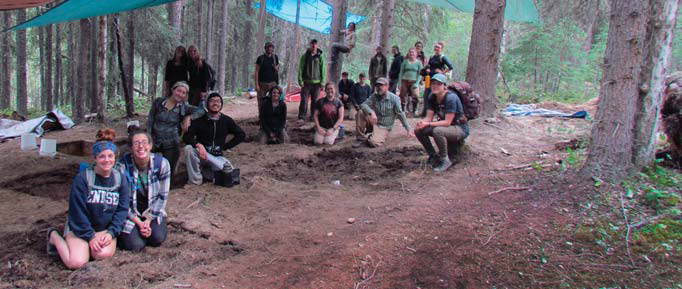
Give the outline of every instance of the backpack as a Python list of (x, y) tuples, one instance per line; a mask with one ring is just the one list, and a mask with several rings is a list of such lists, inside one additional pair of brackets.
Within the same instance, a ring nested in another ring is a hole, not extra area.
[(214, 69), (209, 64), (204, 61), (204, 63), (207, 67), (208, 68), (209, 76), (207, 83), (207, 90), (211, 91), (212, 89), (213, 91), (217, 82), (217, 81), (215, 77), (216, 73)]
[(86, 174), (86, 178), (88, 187), (88, 191), (92, 191), (94, 187), (94, 189), (101, 189), (109, 191), (117, 191), (121, 185), (121, 176), (120, 171), (116, 170), (118, 169), (114, 169), (111, 171), (113, 178), (114, 176), (114, 186), (112, 187), (102, 187), (95, 185), (95, 175), (94, 168), (88, 166), (85, 170)]
[(469, 83), (462, 81), (458, 82), (453, 82), (448, 85), (448, 89), (456, 93), (459, 97), (463, 107), (464, 113), (466, 119), (465, 121), (475, 119), (479, 117), (481, 108), (481, 102), (480, 95), (474, 91)]

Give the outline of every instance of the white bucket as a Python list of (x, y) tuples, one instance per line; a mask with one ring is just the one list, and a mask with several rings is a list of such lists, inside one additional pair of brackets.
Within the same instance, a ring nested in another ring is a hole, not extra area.
[(38, 148), (36, 144), (36, 134), (32, 133), (26, 133), (21, 135), (21, 150), (29, 150), (36, 149)]
[(39, 154), (42, 156), (55, 156), (56, 154), (56, 140), (54, 139), (42, 139), (41, 141), (40, 150)]

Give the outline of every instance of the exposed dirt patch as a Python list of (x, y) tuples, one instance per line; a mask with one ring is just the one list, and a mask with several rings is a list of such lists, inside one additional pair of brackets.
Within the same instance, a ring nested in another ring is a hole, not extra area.
[(79, 165), (75, 164), (68, 164), (45, 171), (30, 174), (18, 177), (18, 178), (0, 183), (0, 186), (8, 189), (35, 196), (50, 198), (56, 200), (68, 199), (69, 194), (73, 179), (79, 171)]
[(290, 158), (273, 164), (270, 168), (271, 174), (277, 179), (283, 181), (297, 180), (302, 183), (309, 184), (321, 182), (326, 183), (338, 180), (343, 184), (352, 183), (369, 183), (380, 180), (384, 182), (388, 180), (394, 180), (424, 165), (422, 149), (415, 147), (404, 147), (400, 148), (379, 151), (371, 150), (358, 150), (349, 148), (324, 150), (314, 155), (304, 159)]

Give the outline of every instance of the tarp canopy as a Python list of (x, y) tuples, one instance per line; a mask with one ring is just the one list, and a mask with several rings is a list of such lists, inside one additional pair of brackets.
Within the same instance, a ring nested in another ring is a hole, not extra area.
[[(299, 16), (299, 25), (324, 34), (329, 34), (331, 29), (333, 6), (321, 0), (300, 0), (301, 4)], [(274, 16), (293, 23), (296, 23), (297, 0), (266, 0), (266, 12)], [(351, 22), (358, 23), (364, 20), (366, 17), (350, 13), (346, 13), (346, 25)], [(260, 8), (260, 3), (254, 3), (255, 8)]]
[[(506, 20), (518, 21), (523, 22), (528, 22), (536, 24), (541, 24), (541, 20), (533, 0), (507, 0), (506, 3), (505, 14), (504, 16)], [(474, 12), (475, 4), (475, 0), (409, 0), (412, 1), (448, 9), (455, 9), (463, 12), (472, 13)]]
[(56, 0), (4, 0), (0, 1), (0, 10), (8, 10), (34, 7), (46, 4), (54, 1)]
[(41, 15), (35, 17), (10, 29), (11, 30), (19, 30), (31, 27), (40, 26), (79, 19), (92, 17), (149, 7), (155, 6), (171, 2), (175, 2), (177, 0), (127, 0), (123, 1), (101, 0), (66, 0), (63, 3)]

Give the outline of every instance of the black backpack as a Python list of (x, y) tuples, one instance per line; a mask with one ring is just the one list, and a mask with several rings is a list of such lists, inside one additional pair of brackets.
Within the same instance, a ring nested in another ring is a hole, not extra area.
[(216, 77), (215, 78), (216, 73), (214, 69), (209, 64), (204, 61), (204, 63), (207, 67), (208, 68), (209, 76), (207, 83), (207, 90), (211, 91), (212, 89), (213, 91), (217, 82)]

